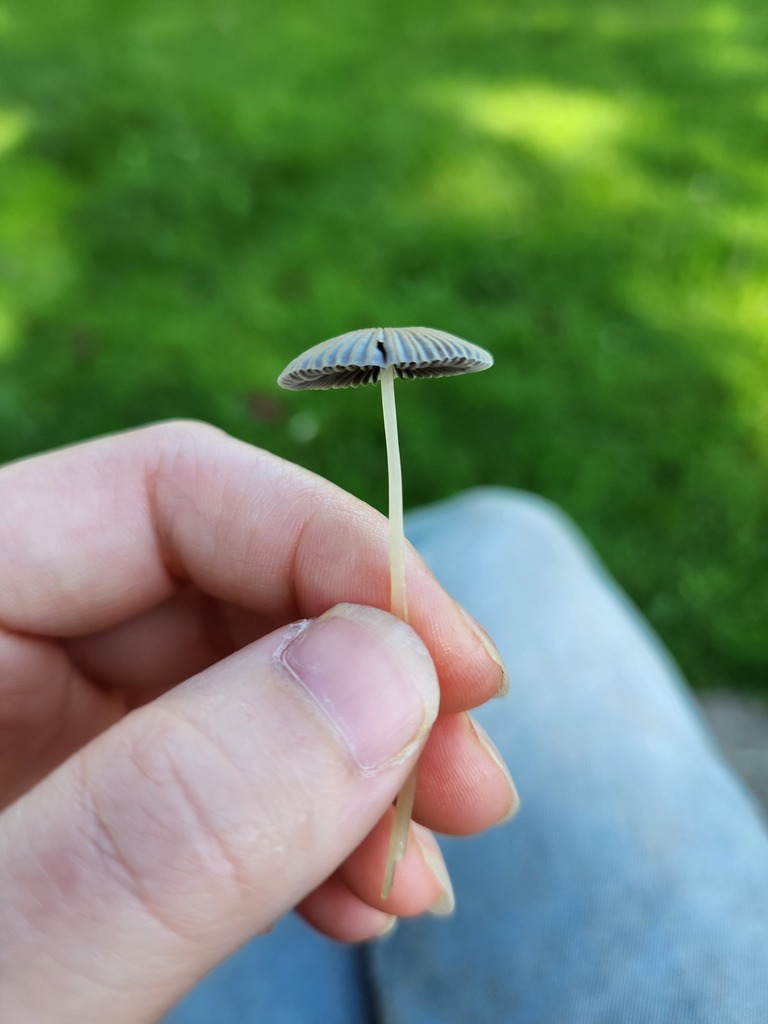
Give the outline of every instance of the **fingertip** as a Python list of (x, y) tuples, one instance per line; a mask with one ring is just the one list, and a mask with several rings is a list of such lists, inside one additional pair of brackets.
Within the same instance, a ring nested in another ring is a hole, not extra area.
[(467, 712), (454, 715), (441, 714), (432, 730), (419, 762), (419, 783), (413, 812), (416, 819), (435, 831), (453, 835), (467, 835), (478, 832), (508, 819), (519, 802), (510, 774), (499, 753)]
[(509, 685), (509, 675), (504, 661), (490, 636), (462, 606), (440, 589), (438, 598), (432, 592), (430, 604), (423, 609), (415, 599), (412, 604), (411, 622), (425, 639), (437, 667), (441, 685), (441, 711), (451, 714), (467, 711), (507, 692)]
[(316, 930), (329, 938), (346, 943), (357, 943), (391, 934), (397, 923), (397, 918), (390, 913), (370, 906), (353, 893), (338, 874), (334, 874), (304, 899), (296, 908), (305, 921)]
[(450, 875), (441, 850), (433, 833), (424, 826), (412, 821), (411, 828), (411, 835), (419, 847), (420, 853), (438, 888), (437, 894), (429, 905), (428, 909), (429, 913), (435, 916), (450, 916), (455, 909), (455, 895)]
[(515, 784), (509, 769), (497, 748), (484, 728), (476, 721), (470, 718), (470, 722), (484, 751), (501, 774), (509, 789), (509, 807), (499, 819), (499, 823), (503, 823), (512, 819), (517, 813), (520, 807), (520, 798)]
[(427, 828), (414, 822), (410, 824), (405, 856), (397, 865), (391, 893), (384, 899), (381, 895), (381, 882), (384, 874), (393, 815), (391, 809), (339, 869), (339, 875), (352, 892), (367, 904), (399, 918), (413, 917), (429, 911), (436, 914), (449, 913), (453, 906), (452, 888), (442, 856), (436, 841)]
[(468, 628), (475, 643), (479, 645), (484, 655), (485, 671), (488, 678), (487, 684), (490, 690), (488, 697), (502, 697), (508, 693), (510, 686), (510, 678), (506, 664), (490, 634), (463, 606), (456, 602), (456, 606), (463, 621)]

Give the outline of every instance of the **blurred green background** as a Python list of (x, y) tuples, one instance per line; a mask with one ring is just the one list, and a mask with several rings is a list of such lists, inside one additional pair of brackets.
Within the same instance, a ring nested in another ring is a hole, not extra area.
[(278, 392), (274, 379), (290, 358), (326, 337), (369, 324), (427, 324), (467, 337), (495, 353), (497, 366), (487, 374), (399, 387), (406, 499), (411, 506), (478, 483), (512, 484), (548, 495), (574, 516), (697, 685), (768, 690), (768, 57), (768, 10), (762, 1), (636, 0), (413, 0), (380, 5), (344, 0), (258, 4), (234, 0), (29, 0), (0, 6), (0, 460), (158, 418), (199, 416), (320, 472), (382, 508), (386, 500), (379, 397), (372, 391), (292, 394)]

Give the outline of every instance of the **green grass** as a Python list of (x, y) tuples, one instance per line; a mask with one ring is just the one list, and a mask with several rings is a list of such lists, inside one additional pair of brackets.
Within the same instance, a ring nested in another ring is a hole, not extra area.
[(409, 4), (193, 2), (23, 0), (0, 9), (0, 460), (161, 417), (198, 416), (317, 470), (381, 507), (385, 500), (379, 402), (368, 392), (290, 395), (278, 392), (274, 379), (290, 357), (328, 336), (369, 324), (428, 324), (465, 336), (494, 351), (498, 364), (489, 374), (399, 388), (407, 501), (414, 505), (480, 482), (522, 486), (552, 497), (577, 519), (618, 578), (653, 621), (695, 684), (768, 690), (768, 66), (768, 11), (758, 2), (547, 0), (414, 0)]

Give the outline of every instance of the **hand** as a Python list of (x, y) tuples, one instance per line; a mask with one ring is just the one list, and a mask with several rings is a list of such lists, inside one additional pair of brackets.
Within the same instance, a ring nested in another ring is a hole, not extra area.
[[(219, 960), (295, 906), (317, 929), (342, 940), (360, 940), (381, 932), (395, 916), (448, 908), (444, 869), (431, 829), (463, 834), (481, 829), (509, 814), (517, 800), (510, 779), (465, 712), (500, 691), (502, 671), (469, 621), (412, 550), (407, 563), (411, 627), (386, 614), (388, 595), (386, 521), (372, 509), (318, 477), (203, 425), (178, 422), (120, 434), (11, 465), (0, 471), (0, 815), (0, 1001), (7, 1024), (73, 1021), (119, 1024), (154, 1020)], [(379, 899), (392, 800), (424, 747), (409, 851), (388, 902)]]

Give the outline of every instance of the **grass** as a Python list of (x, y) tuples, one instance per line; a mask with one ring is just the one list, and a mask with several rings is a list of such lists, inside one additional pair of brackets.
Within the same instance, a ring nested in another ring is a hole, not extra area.
[(467, 337), (495, 352), (497, 368), (477, 377), (426, 383), (399, 391), (407, 503), (414, 505), (480, 482), (520, 486), (548, 495), (572, 514), (666, 641), (695, 684), (768, 691), (768, 213), (768, 11), (750, 0), (607, 2), (414, 0), (381, 7), (342, 0), (255, 6), (244, 1), (22, 0), (0, 10), (0, 460), (170, 415), (201, 417), (322, 473), (379, 506), (385, 505), (380, 407), (366, 393), (279, 394), (274, 380), (288, 359), (327, 336), (370, 324), (429, 324)]

